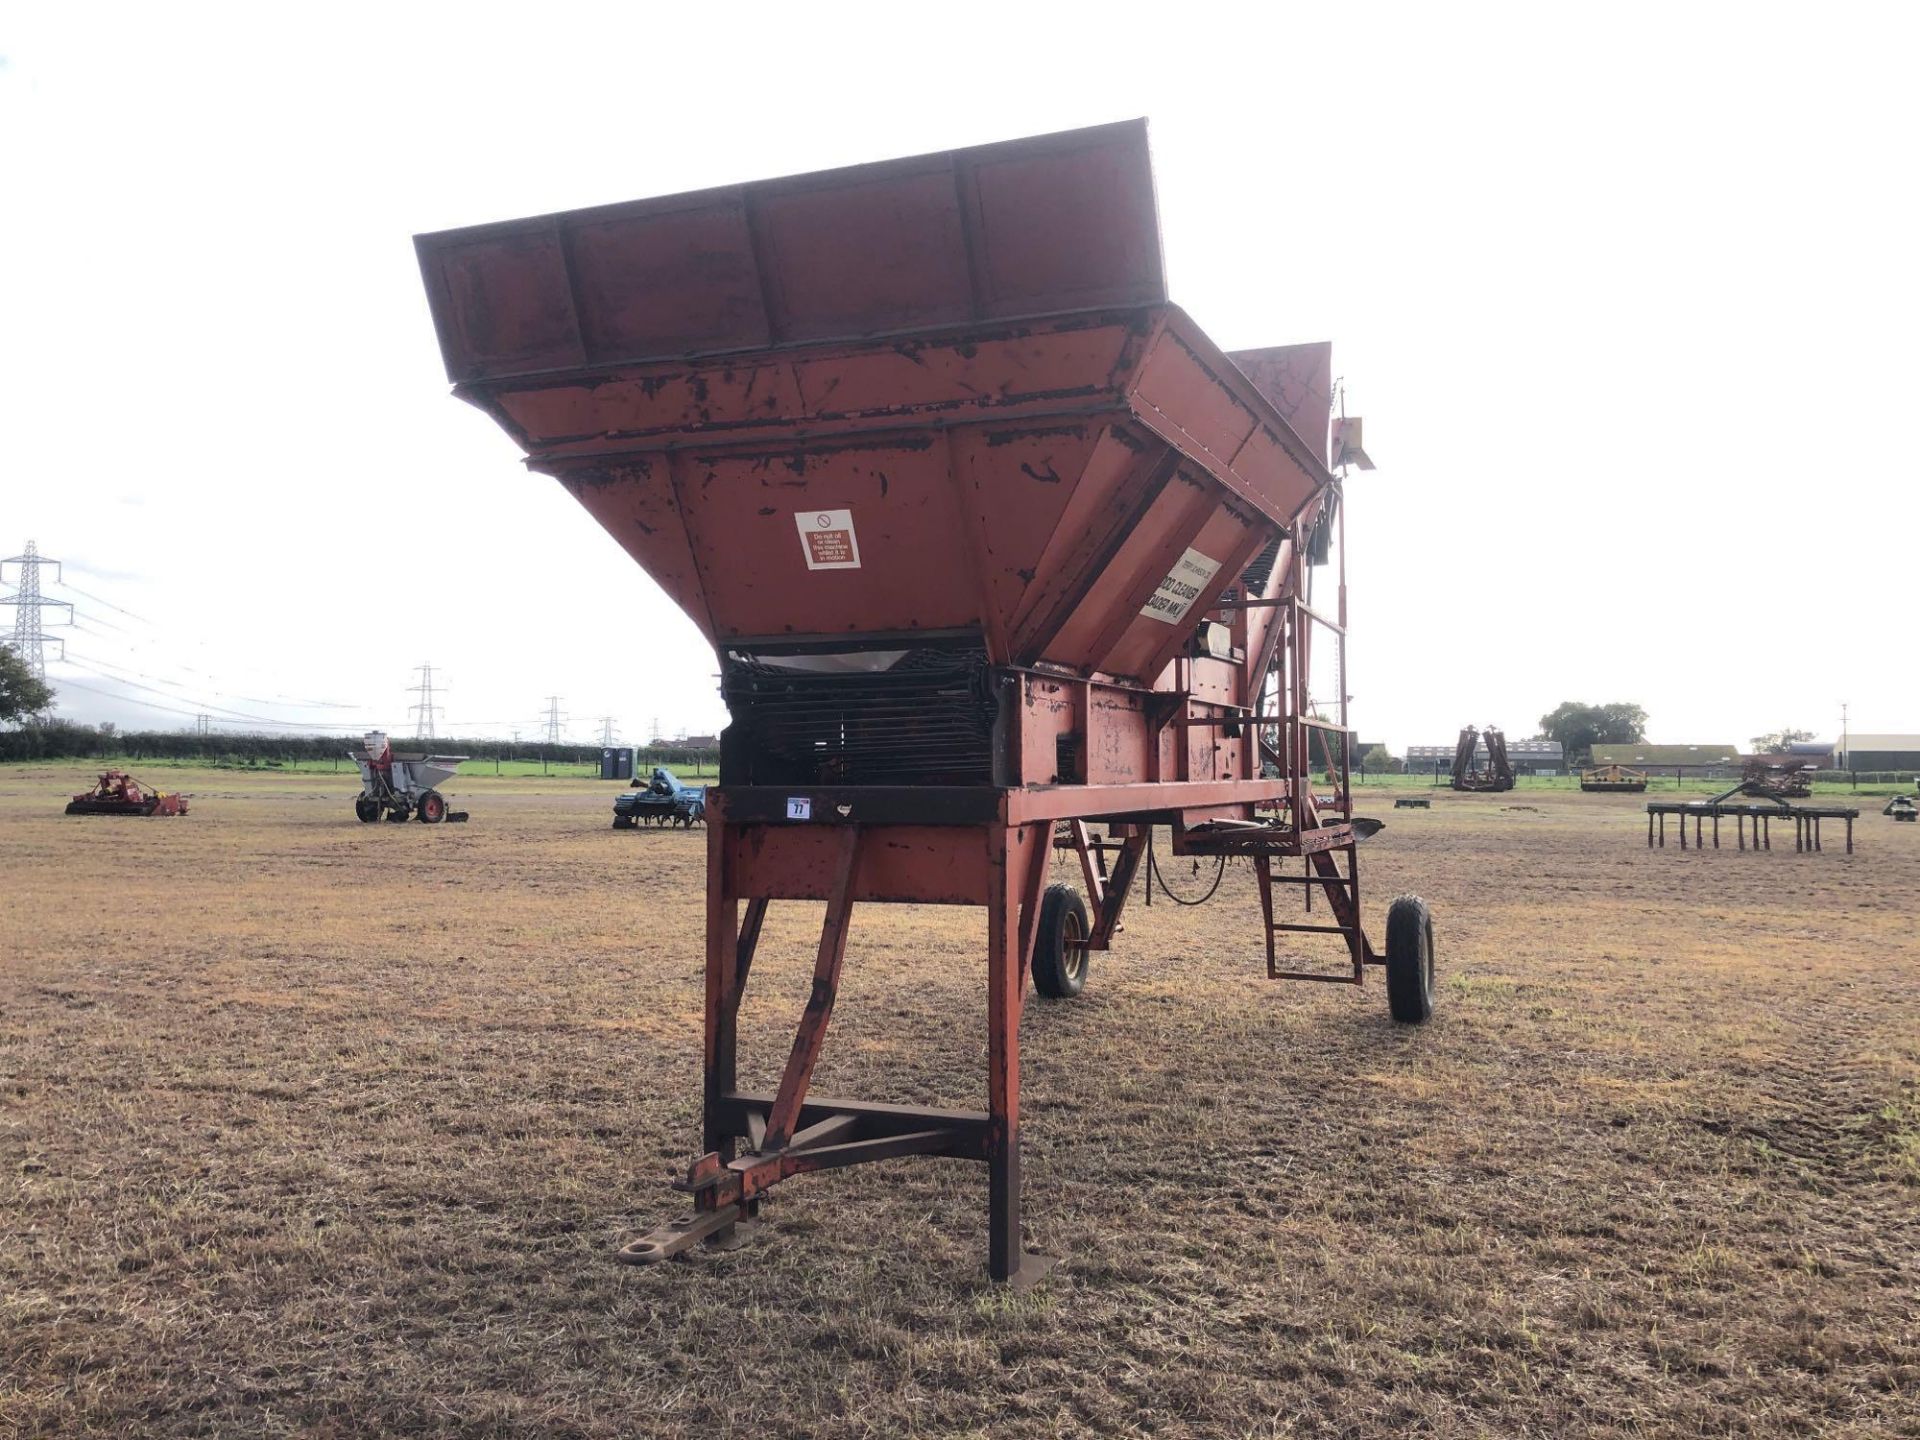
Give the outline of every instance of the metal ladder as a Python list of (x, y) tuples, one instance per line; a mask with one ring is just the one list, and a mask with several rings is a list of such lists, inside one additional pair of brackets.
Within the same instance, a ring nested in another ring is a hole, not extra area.
[[(1366, 963), (1375, 960), (1361, 924), (1355, 844), (1351, 842), (1333, 849), (1316, 851), (1303, 856), (1303, 874), (1297, 875), (1275, 873), (1272, 854), (1256, 853), (1254, 857), (1262, 910), (1269, 978), (1352, 984), (1361, 984)], [(1347, 973), (1280, 969), (1276, 936), (1293, 933), (1336, 934), (1344, 937), (1352, 961)], [(1312, 900), (1316, 887), (1325, 893), (1335, 924), (1275, 920), (1274, 885), (1301, 885), (1307, 913), (1312, 913)], [(1335, 856), (1343, 851), (1348, 859), (1344, 874)]]

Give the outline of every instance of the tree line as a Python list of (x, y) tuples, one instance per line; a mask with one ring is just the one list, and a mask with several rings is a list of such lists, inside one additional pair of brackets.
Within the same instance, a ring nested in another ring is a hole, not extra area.
[[(28, 722), (17, 729), (0, 731), (0, 760), (155, 759), (250, 763), (314, 761), (341, 758), (358, 743), (356, 737), (156, 731), (122, 731), (111, 725), (96, 726), (54, 719)], [(390, 738), (396, 750), (429, 749), (437, 753), (460, 754), (476, 760), (544, 760), (565, 764), (598, 764), (603, 747), (597, 744), (500, 741), (496, 739), (441, 737), (427, 743), (396, 734)], [(671, 745), (658, 747), (635, 747), (636, 765), (713, 763), (718, 751)]]

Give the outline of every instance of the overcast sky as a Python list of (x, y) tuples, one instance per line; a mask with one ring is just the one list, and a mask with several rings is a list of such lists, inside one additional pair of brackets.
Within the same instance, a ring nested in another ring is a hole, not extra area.
[(1440, 743), (1469, 720), (1526, 735), (1563, 698), (1643, 703), (1654, 740), (1728, 743), (1788, 724), (1835, 735), (1843, 700), (1858, 731), (1920, 730), (1913, 622), (1920, 506), (1907, 427), (1917, 384), (1914, 6), (1826, 6), (1223, 7), (581, 6), (477, 6), (64, 6), (0, 9), (0, 555), (33, 539), (68, 565), (73, 667), (52, 666), (63, 715), (128, 724), (383, 724), (404, 733), (419, 663), (448, 681), (441, 731), (534, 734), (547, 695), (560, 694), (572, 737), (718, 728), (713, 659), (692, 625), (552, 480), (526, 472), (505, 433), (448, 393), (410, 241), (417, 232), (978, 143), (1144, 114), (1149, 117), (1171, 293), (1225, 349), (1329, 338), (1379, 469), (1351, 483), (1354, 719), (1370, 741)]

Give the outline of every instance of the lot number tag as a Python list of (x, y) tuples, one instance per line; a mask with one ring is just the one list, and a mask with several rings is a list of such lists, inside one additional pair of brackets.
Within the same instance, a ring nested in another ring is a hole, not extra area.
[(1143, 607), (1141, 614), (1169, 624), (1177, 623), (1187, 614), (1220, 567), (1220, 563), (1189, 547)]
[(850, 509), (795, 512), (795, 518), (807, 567), (811, 570), (831, 570), (860, 568), (859, 550)]
[(788, 797), (786, 804), (786, 815), (789, 820), (809, 820), (811, 816), (811, 802), (809, 797)]

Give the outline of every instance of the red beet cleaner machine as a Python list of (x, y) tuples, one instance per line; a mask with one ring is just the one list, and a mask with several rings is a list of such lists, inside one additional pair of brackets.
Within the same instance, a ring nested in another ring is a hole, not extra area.
[[(1092, 953), (1110, 946), (1158, 826), (1175, 856), (1245, 857), (1259, 884), (1271, 975), (1357, 984), (1378, 964), (1396, 1019), (1424, 1020), (1432, 999), (1432, 927), (1419, 899), (1395, 900), (1378, 951), (1364, 929), (1347, 761), (1343, 576), (1313, 590), (1314, 572), (1344, 564), (1339, 478), (1328, 465), (1330, 348), (1320, 344), (1224, 355), (1166, 295), (1145, 124), (1130, 122), (990, 146), (421, 236), (416, 246), (454, 393), (486, 411), (662, 585), (715, 645), (731, 717), (709, 806), (703, 1152), (683, 1181), (693, 1213), (627, 1246), (624, 1259), (654, 1261), (728, 1234), (776, 1184), (806, 1172), (919, 1154), (983, 1160), (990, 1168), (990, 1273), (1027, 1282), (1046, 1262), (1023, 1251), (1020, 1217), (1020, 1020), (1029, 978), (1049, 998), (1078, 994)], [(858, 909), (896, 903), (984, 906), (988, 1103), (985, 1113), (824, 1098), (809, 1093)], [(777, 1092), (749, 1094), (736, 1084), (737, 1014), (770, 903), (826, 901), (812, 987)], [(1306, 931), (1344, 949), (1336, 969), (1300, 968), (1275, 942)], [(1047, 884), (1054, 849), (1077, 854), (1086, 893)], [(1308, 695), (1315, 640), (1336, 677), (1322, 712)], [(1276, 894), (1306, 899), (1300, 920), (1277, 919)], [(1357, 422), (1334, 422), (1335, 442), (1357, 446)]]

